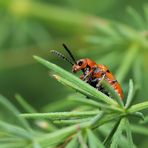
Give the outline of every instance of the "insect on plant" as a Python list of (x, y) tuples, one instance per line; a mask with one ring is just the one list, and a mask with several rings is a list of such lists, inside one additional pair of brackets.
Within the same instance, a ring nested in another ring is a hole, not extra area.
[(95, 88), (108, 96), (110, 96), (110, 93), (106, 90), (105, 89), (101, 83), (104, 80), (108, 81), (108, 82), (114, 89), (119, 95), (122, 100), (124, 97), (123, 91), (120, 84), (119, 83), (116, 79), (115, 77), (106, 66), (102, 64), (98, 64), (92, 60), (88, 58), (80, 59), (76, 61), (73, 55), (66, 45), (64, 43), (63, 45), (64, 49), (67, 51), (70, 56), (72, 60), (72, 61), (64, 55), (61, 53), (55, 50), (51, 50), (51, 54), (52, 53), (56, 55), (64, 60), (65, 60), (71, 64), (72, 66), (72, 72), (75, 73), (79, 71), (82, 71), (83, 73), (84, 74), (80, 76), (80, 79), (84, 81), (89, 84)]

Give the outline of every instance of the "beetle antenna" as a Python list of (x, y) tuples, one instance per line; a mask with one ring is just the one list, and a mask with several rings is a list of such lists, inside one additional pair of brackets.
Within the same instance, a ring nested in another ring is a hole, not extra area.
[(72, 65), (74, 64), (66, 57), (61, 53), (55, 50), (51, 50), (49, 51), (59, 57), (68, 62)]
[(76, 64), (76, 61), (74, 57), (71, 52), (65, 44), (64, 43), (62, 44), (65, 49), (69, 54), (75, 64)]

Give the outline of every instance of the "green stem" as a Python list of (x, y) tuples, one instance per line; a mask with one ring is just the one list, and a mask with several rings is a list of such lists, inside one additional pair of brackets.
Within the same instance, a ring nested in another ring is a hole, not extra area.
[(65, 120), (57, 120), (53, 121), (53, 123), (61, 125), (67, 125), (78, 124), (79, 123), (86, 122), (92, 119), (92, 117), (88, 117), (88, 118), (77, 119)]
[(21, 114), (22, 117), (29, 118), (42, 118), (46, 119), (44, 118), (49, 119), (60, 119), (64, 118), (79, 117), (83, 117), (92, 116), (97, 114), (101, 112), (98, 111), (88, 111), (84, 112), (63, 112), (49, 113), (39, 113), (25, 114)]

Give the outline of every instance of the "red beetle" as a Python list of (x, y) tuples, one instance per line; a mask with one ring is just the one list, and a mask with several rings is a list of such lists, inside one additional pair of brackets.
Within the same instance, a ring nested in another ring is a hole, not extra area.
[(124, 97), (122, 89), (120, 85), (113, 74), (110, 71), (105, 65), (101, 64), (97, 64), (92, 60), (87, 58), (81, 59), (77, 61), (76, 61), (74, 57), (70, 51), (64, 43), (63, 46), (65, 49), (69, 54), (73, 62), (71, 62), (71, 60), (66, 57), (61, 53), (55, 50), (51, 50), (51, 52), (55, 54), (59, 57), (60, 57), (65, 60), (69, 62), (72, 66), (72, 72), (75, 73), (81, 70), (84, 73), (82, 74), (84, 75), (80, 76), (80, 80), (81, 79), (97, 89), (107, 95), (110, 96), (109, 92), (107, 92), (101, 84), (101, 81), (104, 80), (108, 81), (113, 87), (122, 99)]

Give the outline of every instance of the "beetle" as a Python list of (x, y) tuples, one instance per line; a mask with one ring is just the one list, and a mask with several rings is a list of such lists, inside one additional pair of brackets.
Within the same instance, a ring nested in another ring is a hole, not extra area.
[(98, 90), (107, 95), (108, 96), (110, 96), (110, 93), (104, 89), (104, 88), (101, 83), (103, 81), (101, 80), (106, 80), (114, 89), (119, 95), (122, 100), (124, 97), (123, 91), (120, 84), (119, 83), (116, 79), (115, 77), (110, 71), (107, 66), (106, 66), (102, 64), (98, 64), (94, 61), (88, 58), (80, 59), (76, 61), (73, 55), (66, 45), (64, 43), (63, 45), (64, 49), (66, 50), (70, 57), (71, 57), (72, 61), (71, 60), (61, 53), (55, 50), (51, 50), (51, 54), (52, 53), (56, 55), (64, 60), (65, 60), (71, 64), (72, 66), (72, 71), (73, 73), (77, 73), (78, 71), (82, 71), (83, 73), (84, 74), (80, 76), (80, 79), (84, 81), (94, 87)]

